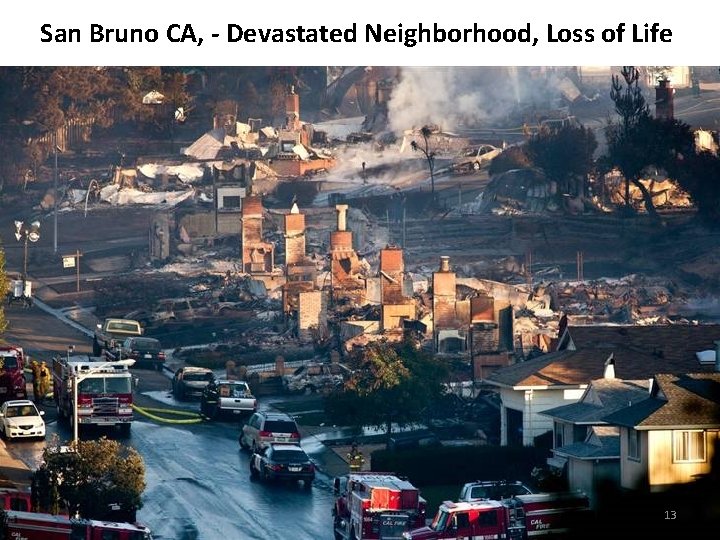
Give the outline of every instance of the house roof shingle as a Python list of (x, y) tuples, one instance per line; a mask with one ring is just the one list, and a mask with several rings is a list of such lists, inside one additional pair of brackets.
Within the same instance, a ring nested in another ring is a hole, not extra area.
[(655, 376), (656, 385), (650, 398), (604, 417), (604, 421), (611, 424), (641, 429), (664, 428), (678, 428), (689, 429), (716, 428), (720, 427), (720, 373), (691, 373), (678, 375), (662, 373)]
[(577, 350), (564, 350), (551, 353), (495, 371), (485, 380), (491, 384), (516, 387), (578, 386), (603, 377), (605, 362), (612, 353), (615, 361), (615, 377), (622, 379), (650, 379), (657, 373), (677, 373), (712, 372), (714, 365), (700, 364), (695, 353), (715, 348), (714, 340), (720, 340), (720, 325), (665, 325), (661, 326), (592, 326), (567, 328)]
[(608, 426), (594, 426), (585, 442), (581, 442), (573, 443), (553, 450), (555, 455), (563, 457), (572, 457), (578, 459), (619, 459), (620, 453), (620, 444), (619, 431), (616, 427)]
[(633, 380), (607, 379), (593, 380), (579, 402), (561, 406), (546, 410), (539, 413), (560, 420), (576, 424), (599, 423), (607, 415), (637, 402), (650, 398), (649, 389), (649, 379)]

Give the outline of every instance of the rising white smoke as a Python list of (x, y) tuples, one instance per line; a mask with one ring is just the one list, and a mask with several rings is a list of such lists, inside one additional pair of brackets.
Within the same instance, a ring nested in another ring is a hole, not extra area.
[(400, 80), (393, 92), (388, 105), (389, 125), (390, 129), (397, 132), (433, 124), (446, 131), (452, 131), (459, 128), (501, 123), (507, 121), (510, 114), (521, 106), (529, 103), (550, 106), (552, 101), (558, 97), (557, 81), (564, 76), (564, 70), (550, 70), (539, 73), (537, 69), (517, 67), (404, 67), (401, 72)]

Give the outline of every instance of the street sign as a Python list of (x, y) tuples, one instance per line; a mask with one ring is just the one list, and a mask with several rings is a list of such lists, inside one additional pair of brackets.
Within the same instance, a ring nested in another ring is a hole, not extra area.
[(72, 255), (70, 256), (64, 256), (62, 257), (63, 263), (63, 268), (74, 268), (75, 266), (76, 255)]

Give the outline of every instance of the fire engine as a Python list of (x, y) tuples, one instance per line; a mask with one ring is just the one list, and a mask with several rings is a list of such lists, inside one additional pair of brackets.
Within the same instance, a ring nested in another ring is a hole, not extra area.
[(152, 540), (151, 532), (147, 527), (137, 524), (109, 522), (71, 518), (64, 516), (11, 510), (6, 512), (6, 530), (4, 538), (28, 540), (104, 540), (110, 538), (114, 540)]
[(404, 531), (425, 525), (426, 502), (420, 495), (420, 491), (408, 481), (390, 473), (366, 472), (354, 472), (348, 475), (334, 479), (336, 499), (333, 511), (335, 540), (355, 540), (378, 539), (383, 540), (400, 539)]
[(537, 537), (572, 538), (583, 532), (587, 533), (593, 519), (593, 514), (589, 507), (589, 499), (582, 492), (519, 495), (498, 501), (486, 499), (472, 502), (443, 502), (431, 524), (402, 534), (405, 540), (422, 540), (459, 539), (470, 538), (488, 540), (495, 539), (524, 540)]
[(61, 357), (54, 357), (52, 364), (53, 382), (53, 395), (57, 407), (59, 419), (68, 420), (71, 424), (74, 420), (73, 385), (77, 380), (77, 410), (78, 428), (84, 425), (109, 426), (120, 426), (124, 434), (128, 436), (133, 418), (133, 378), (128, 368), (128, 361), (118, 362), (107, 362), (100, 358), (84, 356)]
[(0, 403), (10, 400), (21, 399), (27, 399), (27, 395), (26, 382), (24, 374), (25, 360), (23, 348), (11, 345), (2, 345), (0, 348)]
[(30, 491), (13, 488), (4, 487), (0, 489), (0, 509), (22, 511), (30, 511), (32, 504), (32, 496)]

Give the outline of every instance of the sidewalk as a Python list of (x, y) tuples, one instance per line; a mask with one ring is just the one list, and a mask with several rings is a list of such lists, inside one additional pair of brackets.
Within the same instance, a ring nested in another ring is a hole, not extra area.
[(10, 456), (7, 450), (6, 443), (3, 439), (0, 443), (0, 487), (13, 488), (24, 490), (30, 489), (32, 471), (21, 461)]

